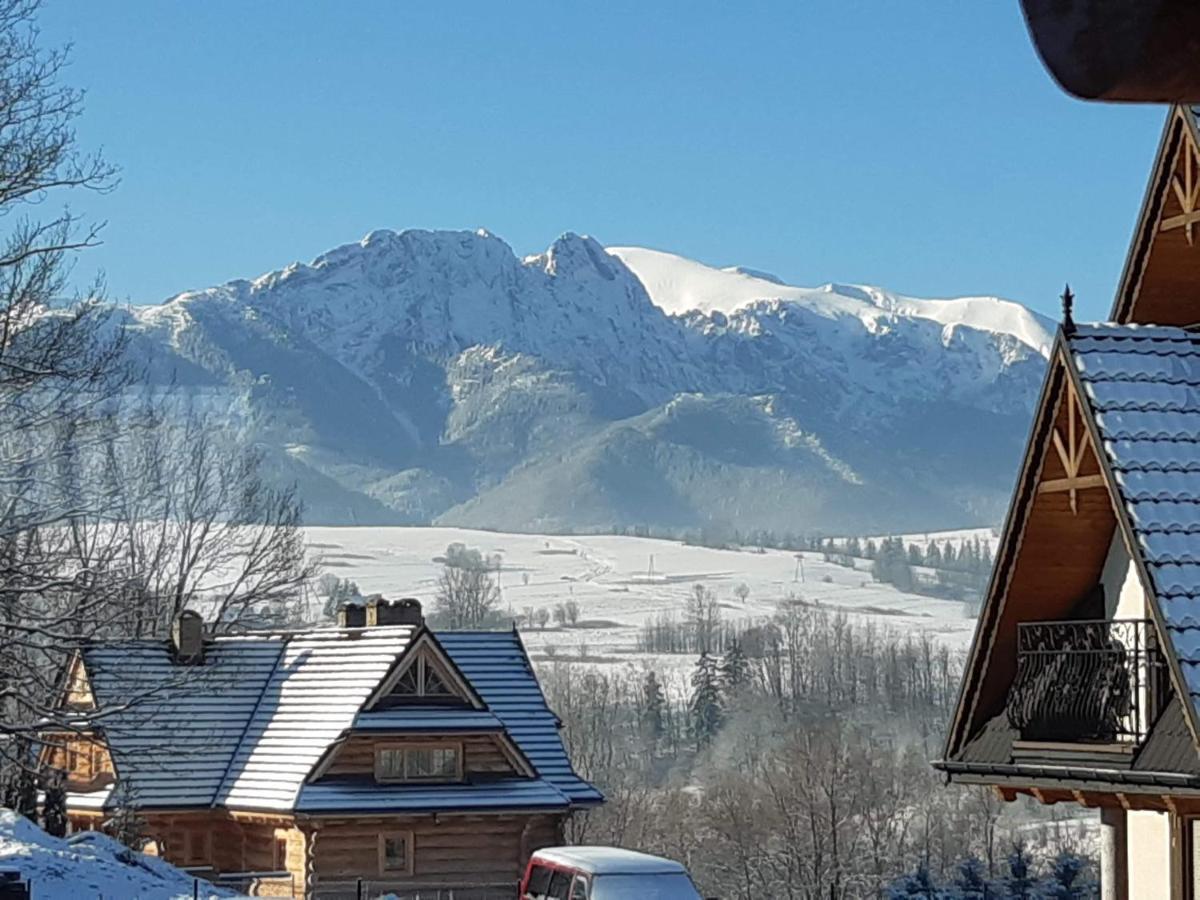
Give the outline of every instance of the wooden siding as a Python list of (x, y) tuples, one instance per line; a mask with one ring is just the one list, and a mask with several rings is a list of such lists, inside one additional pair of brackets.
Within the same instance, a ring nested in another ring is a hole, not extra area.
[(210, 867), (219, 873), (287, 870), (292, 874), (296, 892), (303, 893), (307, 860), (305, 835), (288, 816), (250, 816), (222, 811), (203, 810), (194, 812), (144, 813), (146, 823), (145, 836), (157, 843), (159, 855), (175, 865)]
[[(305, 829), (316, 829), (314, 860), (317, 886), (363, 878), (400, 887), (510, 882), (517, 881), (530, 854), (535, 850), (560, 843), (562, 816), (538, 814), (534, 815), (457, 815), (314, 820)], [(379, 835), (395, 832), (412, 834), (413, 872), (409, 875), (391, 875), (380, 872)]]
[(1189, 325), (1200, 322), (1200, 224), (1192, 230), (1190, 242), (1187, 228), (1170, 226), (1187, 213), (1172, 182), (1187, 183), (1189, 157), (1196, 158), (1197, 152), (1186, 110), (1177, 106), (1170, 115), (1148, 189), (1139, 224), (1129, 251), (1122, 280), (1111, 317), (1116, 322), (1170, 325)]
[[(1057, 353), (1051, 359), (1050, 391), (1044, 398), (1050, 412), (1044, 433), (1036, 434), (1029, 449), (1027, 493), (1018, 492), (1007, 528), (1017, 527), (1017, 534), (1005, 533), (994, 578), (981, 617), (984, 622), (976, 639), (985, 645), (973, 648), (972, 670), (967, 675), (968, 689), (973, 681), (977, 695), (969, 701), (970, 716), (961, 732), (953, 736), (952, 752), (1001, 711), (1016, 670), (1017, 623), (1067, 618), (1076, 604), (1097, 585), (1116, 525), (1113, 500), (1105, 486), (1077, 490), (1074, 510), (1068, 491), (1038, 491), (1038, 485), (1069, 477), (1053, 444), (1053, 433), (1069, 434), (1072, 411), (1080, 406), (1065, 399), (1074, 388), (1064, 373), (1069, 361)], [(1093, 444), (1087, 447), (1077, 474), (1082, 477), (1101, 473)], [(991, 615), (996, 617), (994, 626), (986, 621)]]
[(498, 738), (493, 735), (445, 735), (437, 736), (351, 735), (335, 753), (323, 775), (374, 775), (376, 747), (383, 745), (390, 747), (430, 745), (437, 743), (461, 745), (463, 749), (463, 766), (465, 775), (482, 774), (517, 774)]
[(111, 755), (102, 739), (91, 735), (75, 733), (61, 733), (46, 736), (42, 759), (43, 764), (66, 773), (68, 789), (79, 791), (89, 791), (108, 784), (114, 780), (114, 769)]

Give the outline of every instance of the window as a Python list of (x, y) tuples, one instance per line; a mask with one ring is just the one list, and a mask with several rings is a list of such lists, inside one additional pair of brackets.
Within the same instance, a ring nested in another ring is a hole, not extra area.
[(185, 833), (185, 864), (190, 866), (207, 865), (211, 863), (211, 832), (200, 832), (188, 829)]
[(413, 871), (413, 862), (412, 853), (413, 845), (411, 832), (387, 832), (379, 835), (379, 868), (380, 874), (400, 874), (411, 875)]
[(529, 900), (540, 900), (546, 896), (553, 871), (547, 867), (534, 865), (530, 871), (525, 896)]
[(555, 900), (569, 900), (572, 877), (571, 873), (559, 870), (555, 870), (551, 878), (546, 897)]
[(274, 834), (273, 868), (277, 871), (283, 871), (287, 869), (287, 851), (288, 841), (286, 832), (277, 829)]
[(576, 875), (572, 884), (570, 896), (570, 900), (588, 900), (588, 882), (586, 877), (582, 875)]
[(461, 744), (414, 744), (408, 745), (379, 747), (376, 752), (376, 780), (381, 782), (434, 781), (444, 782), (463, 780)]

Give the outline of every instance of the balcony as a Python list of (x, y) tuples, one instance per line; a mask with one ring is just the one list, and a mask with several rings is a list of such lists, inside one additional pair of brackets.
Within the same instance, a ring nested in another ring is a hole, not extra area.
[(1018, 629), (1016, 677), (1009, 694), (1007, 709), (1009, 723), (1017, 730), (1021, 742), (1135, 746), (1144, 740), (1169, 696), (1169, 677), (1151, 622), (1147, 620), (1104, 620), (1096, 621), (1063, 621), (1020, 623)]

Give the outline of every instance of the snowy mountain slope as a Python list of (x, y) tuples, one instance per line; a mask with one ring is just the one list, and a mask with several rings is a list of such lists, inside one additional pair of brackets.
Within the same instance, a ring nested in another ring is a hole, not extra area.
[(951, 329), (960, 326), (999, 336), (1008, 335), (1044, 356), (1048, 354), (1053, 339), (1054, 323), (1014, 302), (992, 297), (971, 297), (948, 300), (925, 300), (897, 295), (876, 288), (853, 285), (828, 284), (816, 289), (789, 286), (773, 275), (742, 267), (717, 269), (671, 253), (636, 247), (609, 247), (608, 252), (618, 258), (640, 279), (655, 304), (672, 315), (696, 310), (705, 313), (719, 312), (728, 315), (757, 303), (773, 300), (787, 301), (827, 317), (850, 316), (858, 318), (869, 330), (878, 331), (892, 318), (928, 319)]
[(313, 522), (485, 523), (492, 527), (599, 527), (647, 522), (685, 527), (711, 523), (821, 531), (921, 529), (947, 522), (990, 522), (999, 515), (1044, 364), (1048, 324), (1015, 304), (995, 300), (923, 301), (865, 288), (796, 289), (745, 271), (716, 270), (669, 254), (624, 247), (610, 254), (594, 239), (566, 233), (541, 254), (519, 259), (502, 240), (486, 232), (377, 231), (304, 264), (124, 311), (134, 353), (157, 378), (195, 392), (249, 437), (269, 448), (279, 471), (298, 479)]

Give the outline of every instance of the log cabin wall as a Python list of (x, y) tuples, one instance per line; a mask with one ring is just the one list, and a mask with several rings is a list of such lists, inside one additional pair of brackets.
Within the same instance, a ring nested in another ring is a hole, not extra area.
[(78, 791), (89, 791), (110, 783), (115, 779), (112, 757), (103, 741), (84, 734), (71, 733), (48, 736), (43, 755), (43, 764), (66, 773), (68, 788)]
[[(532, 851), (560, 843), (563, 816), (548, 814), (518, 815), (497, 814), (342, 818), (314, 820), (303, 826), (307, 832), (315, 829), (314, 866), (317, 886), (353, 881), (357, 878), (398, 887), (517, 882)], [(412, 874), (393, 874), (380, 872), (380, 836), (393, 832), (412, 835)]]
[(496, 736), (492, 735), (460, 735), (406, 736), (351, 735), (336, 753), (324, 775), (374, 775), (376, 748), (381, 745), (394, 747), (406, 744), (422, 745), (442, 743), (462, 745), (463, 764), (464, 774), (498, 774), (513, 775), (517, 773)]

